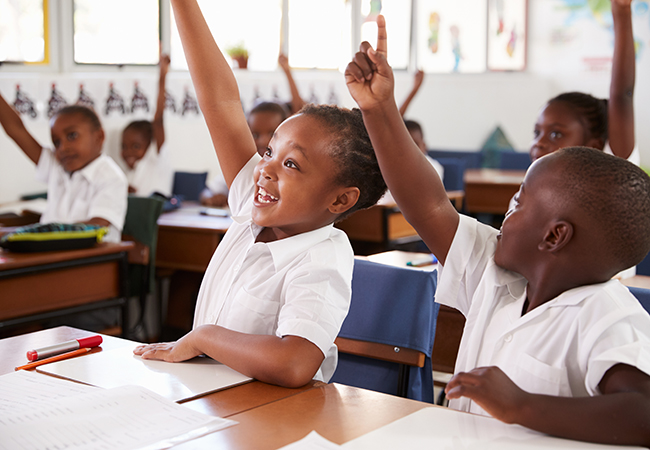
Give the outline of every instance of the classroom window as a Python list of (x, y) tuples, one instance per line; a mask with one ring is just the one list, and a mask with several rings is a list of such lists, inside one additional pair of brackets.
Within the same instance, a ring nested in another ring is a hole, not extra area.
[(159, 4), (159, 0), (114, 0), (108, 1), (86, 0), (74, 0), (74, 18), (73, 22), (74, 34), (74, 62), (78, 64), (141, 65), (153, 65), (158, 64), (160, 35)]
[(376, 47), (377, 35), (376, 16), (381, 13), (386, 19), (388, 42), (388, 47), (387, 51), (389, 63), (393, 69), (406, 69), (409, 64), (411, 25), (411, 2), (407, 2), (403, 0), (362, 0), (361, 5), (361, 41), (367, 41)]
[(22, 0), (18, 1), (0, 0), (0, 49), (0, 61), (20, 63), (47, 63), (47, 35), (46, 31), (47, 19), (45, 12), (47, 8), (47, 0)]
[(335, 69), (344, 68), (349, 61), (351, 50), (351, 16), (345, 0), (330, 0), (318, 2), (311, 0), (289, 0), (288, 7), (288, 52), (289, 62), (292, 67), (322, 69)]
[[(282, 0), (249, 0), (243, 1), (221, 0), (199, 0), (199, 4), (206, 21), (217, 43), (224, 53), (224, 57), (229, 58), (227, 50), (236, 46), (243, 46), (248, 52), (248, 70), (269, 71), (276, 69), (280, 47), (282, 12)], [(178, 31), (175, 25), (172, 11), (171, 41), (170, 46), (171, 68), (178, 70), (187, 69), (187, 65), (184, 55)], [(237, 63), (233, 63), (233, 67), (237, 67)]]

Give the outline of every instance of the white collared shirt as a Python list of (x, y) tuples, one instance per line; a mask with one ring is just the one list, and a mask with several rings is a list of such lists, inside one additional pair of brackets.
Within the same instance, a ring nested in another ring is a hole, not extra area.
[(260, 158), (256, 153), (235, 178), (229, 193), (229, 205), (233, 215), (233, 222), (217, 248), (206, 271), (199, 293), (195, 312), (194, 327), (204, 324), (216, 324), (232, 330), (250, 334), (284, 336), (290, 335), (299, 336), (315, 344), (322, 352), (325, 358), (314, 378), (327, 382), (336, 370), (337, 350), (334, 341), (348, 312), (351, 296), (351, 284), (354, 256), (348, 239), (344, 232), (330, 225), (308, 232), (269, 243), (254, 242), (262, 228), (252, 222), (251, 217), (255, 187), (253, 180), (253, 170)]
[[(467, 372), (477, 367), (498, 366), (521, 388), (528, 392), (557, 396), (578, 397), (600, 395), (598, 385), (607, 370), (618, 363), (628, 364), (650, 374), (650, 317), (633, 295), (617, 280), (571, 289), (522, 316), (527, 282), (521, 275), (499, 268), (494, 261), (497, 230), (462, 215), (460, 222), (443, 269), (439, 266), (439, 281), (435, 301), (458, 309), (467, 318), (454, 373)], [(467, 398), (449, 401), (452, 408), (487, 415), (485, 411)]]
[(161, 148), (159, 153), (157, 150), (157, 145), (153, 140), (142, 159), (136, 162), (134, 168), (125, 167), (125, 173), (127, 177), (128, 184), (136, 190), (135, 195), (142, 197), (147, 197), (156, 192), (160, 193), (166, 196), (171, 196), (173, 180), (173, 171), (169, 162), (165, 143)]
[(127, 205), (128, 187), (125, 175), (112, 159), (102, 154), (83, 168), (71, 174), (67, 173), (56, 159), (52, 150), (47, 148), (43, 148), (37, 165), (36, 176), (38, 180), (47, 183), (47, 203), (46, 208), (40, 219), (40, 223), (50, 223), (54, 222), (69, 223), (84, 222), (96, 217), (104, 219), (110, 222), (109, 232), (103, 240), (109, 242), (119, 242), (126, 214)]

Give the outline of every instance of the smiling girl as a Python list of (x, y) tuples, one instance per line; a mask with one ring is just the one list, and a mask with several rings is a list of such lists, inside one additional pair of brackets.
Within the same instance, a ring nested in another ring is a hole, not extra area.
[(359, 209), (373, 206), (386, 189), (360, 113), (332, 106), (307, 106), (277, 128), (263, 156), (259, 155), (243, 111), (235, 78), (211, 35), (196, 1), (171, 1), (195, 89), (229, 190), (229, 201), (233, 222), (214, 254), (203, 279), (196, 307), (193, 330), (176, 342), (138, 346), (133, 352), (147, 359), (158, 359), (173, 362), (182, 361), (204, 354), (258, 380), (289, 387), (301, 386), (313, 379), (328, 381), (336, 368), (337, 350), (334, 341), (349, 308), (353, 262), (353, 252), (346, 235), (332, 224)]

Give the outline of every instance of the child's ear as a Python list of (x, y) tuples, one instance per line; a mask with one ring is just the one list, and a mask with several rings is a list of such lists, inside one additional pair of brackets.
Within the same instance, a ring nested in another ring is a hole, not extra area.
[(339, 193), (335, 201), (328, 208), (331, 213), (337, 215), (341, 214), (353, 207), (357, 202), (359, 198), (360, 192), (359, 188), (355, 187), (346, 187), (343, 191)]
[(537, 246), (540, 251), (551, 252), (557, 252), (568, 244), (572, 238), (573, 234), (573, 226), (571, 223), (564, 221), (558, 221), (553, 223), (546, 233), (541, 243)]
[(105, 138), (105, 133), (103, 129), (104, 128), (98, 128), (100, 129), (96, 130), (96, 137), (98, 144), (99, 142), (100, 147), (102, 146)]

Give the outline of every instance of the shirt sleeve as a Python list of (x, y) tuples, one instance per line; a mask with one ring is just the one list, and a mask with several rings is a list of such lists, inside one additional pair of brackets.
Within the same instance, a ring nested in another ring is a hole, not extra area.
[(54, 165), (59, 163), (55, 159), (54, 155), (52, 150), (48, 148), (42, 148), (41, 154), (39, 158), (38, 162), (36, 166), (36, 180), (41, 182), (48, 183), (49, 177), (52, 169)]
[(467, 315), (475, 291), (487, 267), (493, 260), (496, 247), (496, 237), (498, 230), (480, 223), (477, 220), (461, 214), (458, 227), (444, 265), (438, 265), (438, 285), (436, 291), (435, 301), (459, 310), (462, 314)]
[(288, 275), (288, 282), (285, 287), (283, 297), (287, 299), (280, 312), (278, 322), (277, 335), (281, 337), (288, 335), (300, 336), (315, 344), (326, 357), (338, 334), (349, 309), (351, 297), (351, 282), (354, 257), (344, 258), (342, 254), (337, 258), (332, 258), (330, 252), (329, 263), (325, 264), (316, 252), (311, 254), (292, 269)]
[(123, 228), (127, 209), (128, 189), (128, 185), (125, 175), (116, 169), (111, 176), (102, 177), (102, 180), (98, 182), (93, 194), (88, 213), (89, 219), (95, 218), (95, 217), (104, 219), (111, 223), (120, 233)]
[(253, 177), (255, 167), (261, 158), (256, 152), (237, 175), (231, 185), (228, 196), (228, 203), (233, 219), (237, 220), (237, 216), (245, 216), (250, 215), (252, 208), (252, 202), (255, 189), (255, 185)]

